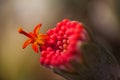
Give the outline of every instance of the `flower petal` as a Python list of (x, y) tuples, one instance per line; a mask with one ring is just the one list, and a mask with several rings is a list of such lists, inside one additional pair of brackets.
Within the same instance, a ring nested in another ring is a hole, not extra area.
[(38, 24), (34, 29), (33, 33), (37, 35), (39, 30), (41, 26), (41, 24)]
[(37, 53), (38, 53), (38, 46), (36, 42), (35, 41), (32, 45), (33, 50)]
[(27, 47), (32, 41), (32, 39), (29, 39), (25, 41), (22, 47), (23, 49)]
[(49, 37), (47, 36), (49, 35), (43, 34), (38, 35), (44, 39), (48, 39)]

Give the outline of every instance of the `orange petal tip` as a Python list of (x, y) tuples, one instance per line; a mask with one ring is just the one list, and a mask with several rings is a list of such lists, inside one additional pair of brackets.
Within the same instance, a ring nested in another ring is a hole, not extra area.
[(24, 30), (22, 28), (18, 28), (18, 32), (20, 33)]
[(33, 33), (34, 31), (34, 34), (37, 34), (42, 24), (38, 24), (34, 29)]

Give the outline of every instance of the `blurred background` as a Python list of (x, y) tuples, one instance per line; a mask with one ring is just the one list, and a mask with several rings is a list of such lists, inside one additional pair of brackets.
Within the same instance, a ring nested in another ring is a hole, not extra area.
[(50, 70), (40, 65), (39, 60), (40, 54), (35, 54), (35, 53), (31, 48), (29, 45), (26, 49), (22, 49), (22, 45), (23, 43), (26, 39), (27, 38), (22, 35), (20, 35), (17, 31), (18, 27), (22, 26), (26, 31), (32, 31), (34, 27), (35, 26), (40, 23), (42, 23), (42, 25), (41, 32), (44, 33), (49, 29), (55, 26), (57, 22), (58, 22), (65, 18), (72, 20), (76, 20), (84, 23), (93, 33), (96, 40), (97, 41), (108, 48), (114, 54), (120, 64), (120, 12), (120, 0), (0, 0), (0, 80), (64, 80), (63, 78), (55, 74)]

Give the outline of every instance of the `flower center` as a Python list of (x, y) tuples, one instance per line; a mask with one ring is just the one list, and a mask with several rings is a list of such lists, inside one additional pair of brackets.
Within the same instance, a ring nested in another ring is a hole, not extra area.
[(38, 45), (43, 45), (44, 43), (44, 38), (40, 35), (42, 34), (39, 34), (36, 39), (35, 41), (36, 41)]
[(44, 38), (48, 37), (46, 36), (48, 35), (40, 34), (29, 33), (25, 32), (21, 27), (20, 29), (19, 27), (18, 32), (26, 36), (32, 40), (31, 44), (32, 43), (36, 42), (38, 45), (43, 45), (44, 43)]

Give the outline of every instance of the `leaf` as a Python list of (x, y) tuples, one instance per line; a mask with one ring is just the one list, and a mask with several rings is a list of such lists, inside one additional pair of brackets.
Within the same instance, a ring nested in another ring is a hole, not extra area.
[(118, 72), (119, 66), (117, 61), (113, 54), (111, 53), (105, 48), (99, 44), (95, 43), (91, 43), (93, 42), (84, 44), (80, 47), (82, 51), (83, 56), (83, 60), (86, 65), (87, 63), (87, 67), (88, 66), (91, 73), (95, 78), (97, 80), (117, 80), (118, 76)]

